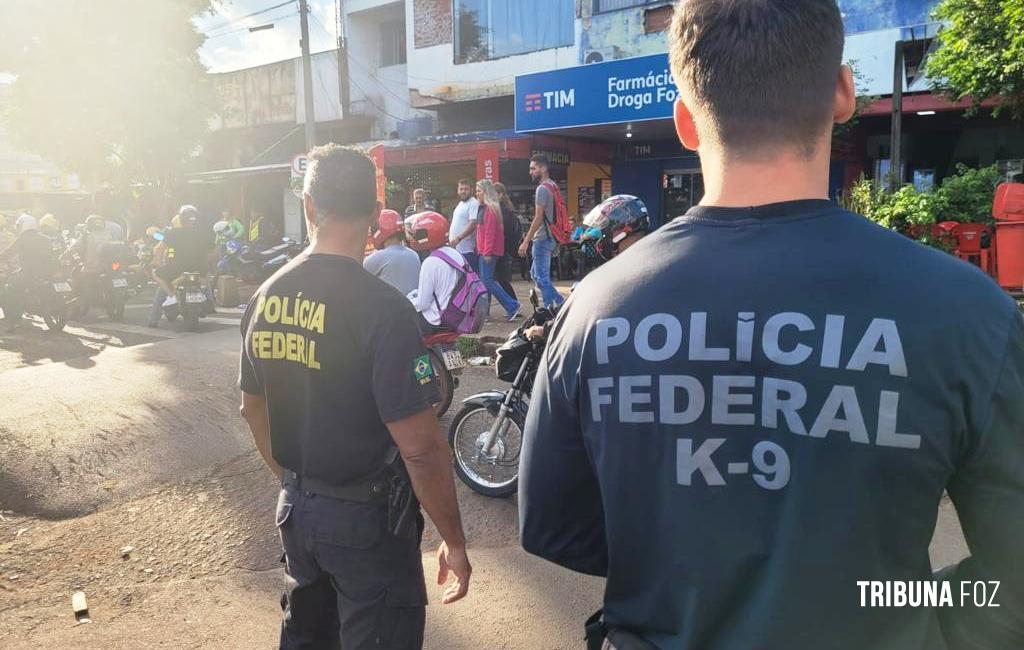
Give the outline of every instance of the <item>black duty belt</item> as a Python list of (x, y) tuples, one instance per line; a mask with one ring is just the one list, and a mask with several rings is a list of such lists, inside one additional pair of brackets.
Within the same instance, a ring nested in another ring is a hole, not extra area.
[(367, 481), (342, 486), (328, 484), (311, 478), (299, 476), (296, 472), (285, 469), (283, 477), (283, 485), (314, 494), (342, 500), (363, 503), (384, 503), (388, 495), (388, 482), (385, 477), (379, 476)]

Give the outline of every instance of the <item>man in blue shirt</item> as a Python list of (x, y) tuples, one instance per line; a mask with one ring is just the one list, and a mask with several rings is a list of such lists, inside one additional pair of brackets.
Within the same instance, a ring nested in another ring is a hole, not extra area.
[[(681, 143), (700, 153), (706, 189), (702, 203), (584, 279), (559, 315), (534, 388), (522, 455), (520, 494), (522, 543), (527, 550), (573, 570), (607, 576), (603, 622), (610, 636), (629, 633), (656, 647), (686, 650), (915, 650), (1024, 648), (1024, 324), (1015, 303), (977, 269), (851, 214), (827, 201), (831, 127), (850, 118), (856, 102), (852, 76), (842, 62), (843, 26), (834, 0), (681, 1), (670, 31), (672, 67), (681, 95), (674, 114)], [(944, 491), (954, 500), (972, 556), (933, 579), (928, 550)], [(982, 605), (964, 593), (980, 583), (996, 596)], [(900, 608), (899, 591), (918, 604)]]

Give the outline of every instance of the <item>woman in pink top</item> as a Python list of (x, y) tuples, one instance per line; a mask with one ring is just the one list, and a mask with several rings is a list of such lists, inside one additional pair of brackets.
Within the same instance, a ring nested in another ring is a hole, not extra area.
[(504, 254), (504, 233), (502, 215), (497, 190), (490, 180), (480, 180), (476, 186), (476, 197), (480, 204), (476, 233), (477, 253), (479, 257), (480, 276), (491, 295), (498, 300), (507, 312), (508, 321), (515, 321), (520, 315), (520, 304), (510, 296), (497, 282), (494, 277), (496, 265)]

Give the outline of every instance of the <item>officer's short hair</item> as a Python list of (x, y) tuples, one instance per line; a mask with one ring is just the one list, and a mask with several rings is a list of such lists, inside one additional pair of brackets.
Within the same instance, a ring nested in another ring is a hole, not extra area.
[(328, 218), (363, 219), (372, 214), (376, 205), (376, 169), (372, 160), (360, 150), (331, 143), (315, 148), (309, 153), (303, 191), (311, 197), (316, 208), (319, 219)]
[(669, 35), (671, 64), (674, 78), (695, 118), (701, 138), (715, 140), (730, 152), (753, 153), (781, 147), (795, 149), (809, 158), (832, 118), (833, 97), (842, 61), (844, 29), (840, 12), (835, 0), (681, 0), (676, 8)]

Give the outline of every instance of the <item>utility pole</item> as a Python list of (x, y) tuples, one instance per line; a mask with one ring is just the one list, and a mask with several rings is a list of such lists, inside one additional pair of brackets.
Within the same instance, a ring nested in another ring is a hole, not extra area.
[(901, 187), (903, 182), (902, 171), (902, 119), (903, 97), (904, 63), (904, 42), (901, 40), (896, 42), (895, 47), (891, 129), (890, 156), (890, 172), (888, 182), (890, 189), (895, 192)]
[(345, 28), (345, 18), (343, 0), (336, 0), (337, 28), (337, 47), (339, 83), (341, 118), (344, 119), (348, 117), (350, 104), (349, 66), (347, 47), (347, 36)]
[(315, 99), (313, 92), (312, 73), (310, 49), (308, 18), (309, 9), (307, 0), (299, 0), (301, 29), (301, 45), (303, 69), (306, 147), (308, 152), (316, 146)]

